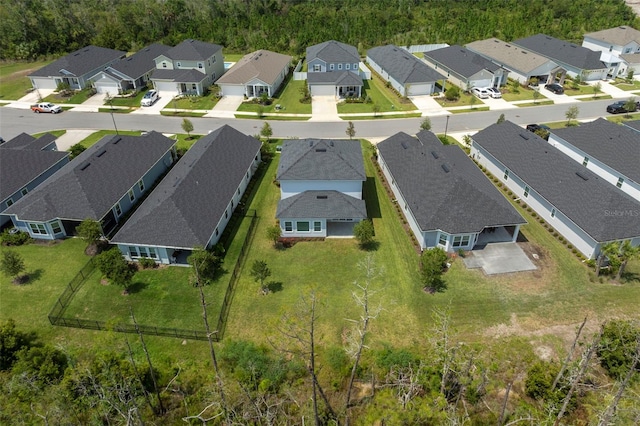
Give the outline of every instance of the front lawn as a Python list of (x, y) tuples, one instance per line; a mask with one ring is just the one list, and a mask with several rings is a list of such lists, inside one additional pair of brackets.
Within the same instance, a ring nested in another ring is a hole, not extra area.
[[(509, 102), (525, 100), (534, 100), (535, 98), (534, 92), (537, 92), (533, 88), (527, 87), (519, 86), (517, 94), (513, 89), (510, 84), (502, 88), (502, 98)], [(537, 91), (539, 94), (538, 98), (538, 102), (542, 102), (548, 99), (544, 96), (544, 92), (541, 85)]]
[(140, 103), (143, 97), (147, 90), (136, 92), (133, 96), (115, 96), (108, 100), (105, 99), (104, 105), (113, 106), (129, 107), (131, 108), (140, 107)]
[[(312, 114), (312, 107), (311, 103), (301, 103), (300, 98), (302, 97), (301, 90), (306, 85), (306, 81), (302, 80), (293, 80), (290, 75), (283, 84), (285, 88), (280, 90), (272, 100), (272, 104), (263, 106), (252, 102), (243, 102), (236, 111), (243, 112), (251, 112), (258, 113), (262, 107), (263, 113), (276, 113), (280, 112), (290, 114)], [(275, 105), (280, 105), (281, 109), (276, 110)]]
[(10, 62), (0, 64), (0, 99), (7, 100), (18, 100), (27, 94), (32, 88), (31, 82), (27, 76), (31, 73), (50, 63), (52, 61), (39, 61), (37, 62)]
[(377, 76), (373, 76), (372, 80), (363, 80), (363, 98), (370, 97), (371, 103), (354, 103), (340, 102), (337, 106), (338, 114), (359, 113), (373, 113), (374, 104), (379, 107), (379, 112), (406, 111), (412, 111), (417, 110), (415, 106), (410, 100), (401, 98), (390, 89), (386, 87), (383, 80)]
[[(581, 95), (585, 95), (589, 94), (593, 95), (594, 91), (593, 90), (593, 86), (585, 84), (579, 84), (575, 89), (571, 81), (566, 81), (563, 86), (566, 95), (570, 96)], [(599, 92), (602, 93), (602, 91)]]
[(165, 109), (178, 109), (201, 110), (208, 110), (212, 109), (217, 103), (219, 99), (214, 93), (209, 93), (204, 96), (188, 96), (176, 97), (166, 105)]
[(58, 104), (72, 104), (77, 105), (81, 104), (87, 100), (92, 96), (92, 92), (90, 88), (85, 88), (85, 89), (73, 92), (71, 96), (62, 96), (57, 91), (48, 96), (43, 99), (43, 102), (50, 102)]
[(640, 90), (640, 81), (635, 79), (630, 82), (628, 82), (624, 79), (616, 78), (615, 82), (609, 83), (616, 87), (622, 90), (629, 91), (631, 91)]

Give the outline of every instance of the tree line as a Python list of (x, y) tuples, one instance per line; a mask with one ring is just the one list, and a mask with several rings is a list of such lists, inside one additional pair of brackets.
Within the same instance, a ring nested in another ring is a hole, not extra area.
[(307, 46), (333, 39), (357, 46), (361, 53), (374, 46), (392, 43), (399, 45), (438, 43), (461, 44), (489, 37), (497, 37), (508, 41), (542, 32), (548, 35), (580, 43), (583, 33), (621, 25), (640, 27), (640, 20), (622, 0), (544, 0), (532, 2), (513, 0), (324, 0), (18, 0), (0, 0), (0, 60), (30, 60), (63, 54), (91, 44), (128, 51), (135, 51), (153, 42), (174, 45), (187, 38), (194, 38), (223, 45), (228, 52), (244, 53), (258, 49), (266, 49), (302, 56)]

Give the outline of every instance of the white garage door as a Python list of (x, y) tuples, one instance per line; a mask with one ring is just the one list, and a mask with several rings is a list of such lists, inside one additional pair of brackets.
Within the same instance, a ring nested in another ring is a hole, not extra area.
[(57, 87), (56, 83), (55, 83), (54, 79), (50, 78), (38, 78), (32, 77), (32, 79), (33, 87), (39, 89), (56, 89)]
[(331, 85), (313, 85), (311, 86), (310, 87), (311, 95), (328, 96), (335, 95), (335, 86)]
[(178, 94), (177, 85), (175, 82), (170, 82), (154, 81), (154, 86), (156, 90), (160, 92), (161, 91), (170, 92), (174, 94)]
[(472, 87), (491, 87), (492, 85), (492, 79), (485, 79), (483, 80), (472, 80), (471, 83)]
[(409, 92), (408, 95), (430, 95), (432, 92), (432, 84), (411, 84), (409, 88)]
[(119, 88), (116, 82), (108, 82), (104, 81), (106, 82), (97, 82), (96, 81), (95, 86), (97, 93), (108, 93), (111, 95), (118, 95), (119, 91)]
[(245, 89), (243, 85), (220, 85), (222, 94), (224, 96), (244, 96), (245, 94)]

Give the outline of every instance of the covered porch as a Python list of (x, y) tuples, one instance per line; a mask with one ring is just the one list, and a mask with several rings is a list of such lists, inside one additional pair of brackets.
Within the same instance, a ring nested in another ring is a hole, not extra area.
[(474, 245), (474, 249), (483, 247), (491, 243), (516, 242), (519, 234), (520, 225), (516, 225), (512, 226), (486, 227), (479, 235)]

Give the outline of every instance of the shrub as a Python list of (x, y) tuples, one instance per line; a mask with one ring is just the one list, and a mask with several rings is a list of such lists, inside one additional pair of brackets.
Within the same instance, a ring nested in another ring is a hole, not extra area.
[(156, 267), (156, 263), (153, 259), (145, 257), (141, 258), (140, 258), (138, 262), (143, 269), (151, 269)]
[[(632, 364), (637, 340), (640, 336), (640, 327), (637, 322), (627, 321), (610, 321), (604, 325), (602, 337), (597, 353), (602, 367), (606, 370), (609, 376), (617, 380), (624, 378)], [(640, 365), (636, 365), (636, 369), (640, 372)]]
[(13, 230), (7, 229), (1, 234), (0, 238), (3, 245), (10, 246), (19, 246), (27, 243), (31, 241), (31, 238), (28, 233), (20, 231), (14, 232), (10, 232)]
[(453, 101), (457, 100), (460, 96), (458, 87), (452, 86), (445, 90), (445, 98), (449, 101)]

